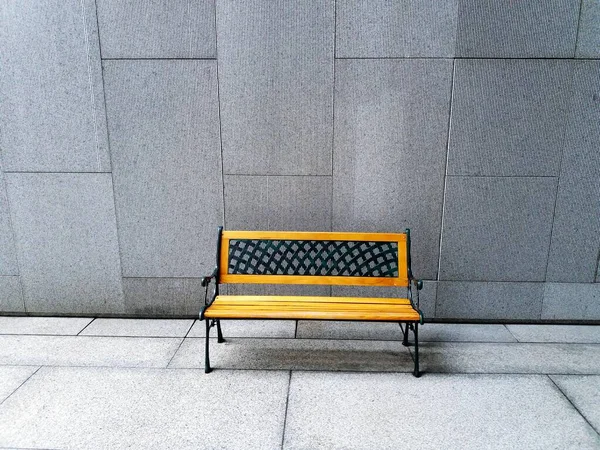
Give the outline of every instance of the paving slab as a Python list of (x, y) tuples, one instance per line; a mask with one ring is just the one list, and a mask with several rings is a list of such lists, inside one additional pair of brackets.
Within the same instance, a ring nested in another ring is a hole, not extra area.
[(400, 326), (396, 323), (341, 321), (318, 321), (300, 320), (298, 323), (297, 337), (311, 339), (350, 339), (383, 340), (402, 340), (402, 334)]
[(571, 325), (507, 325), (508, 330), (521, 342), (543, 342), (566, 343), (593, 343), (600, 344), (600, 326), (594, 325), (587, 326)]
[[(304, 339), (246, 339), (236, 338), (220, 344), (213, 340), (210, 347), (211, 366), (216, 369), (250, 369), (305, 370), (391, 371), (408, 372), (413, 370), (413, 362), (409, 352), (397, 341), (324, 340)], [(204, 339), (192, 339), (188, 338), (183, 343), (168, 367), (175, 368), (204, 368)]]
[(600, 434), (600, 376), (586, 375), (581, 376), (575, 375), (564, 375), (566, 376), (553, 375), (551, 378), (579, 411), (595, 429)]
[[(296, 329), (296, 321), (292, 320), (222, 320), (221, 323), (223, 333), (225, 338), (244, 337), (269, 338), (294, 338)], [(187, 337), (202, 338), (205, 336), (205, 322), (198, 320), (193, 326)], [(214, 336), (216, 332), (213, 327), (210, 334)]]
[(139, 338), (115, 337), (61, 336), (15, 336), (5, 335), (0, 337), (0, 365), (39, 365), (62, 366), (100, 366), (123, 367), (166, 367), (182, 341), (180, 338)]
[(43, 368), (25, 385), (5, 402), (0, 410), (0, 423), (11, 425), (0, 427), (0, 446), (59, 448), (178, 448), (232, 448), (278, 448), (281, 443), (289, 376), (287, 372), (237, 371), (208, 375), (196, 370), (171, 370), (92, 368)]
[(50, 317), (12, 317), (0, 316), (0, 334), (19, 335), (76, 335), (84, 329), (93, 319), (89, 318)]
[(184, 337), (190, 329), (194, 320), (158, 319), (116, 319), (100, 318), (95, 320), (81, 333), (81, 335), (98, 336), (121, 336), (144, 337)]
[(498, 325), (492, 324), (488, 325), (478, 324), (457, 324), (427, 323), (419, 327), (419, 337), (420, 341), (460, 342), (515, 342), (517, 341), (506, 328), (504, 325)]
[(431, 449), (458, 448), (462, 449), (515, 448), (538, 449), (558, 448), (598, 449), (600, 438), (559, 392), (555, 388), (547, 377), (498, 375), (429, 375), (417, 379), (408, 374), (292, 373), (284, 442), (284, 449), (313, 449), (317, 448), (338, 449), (387, 449), (408, 448)]
[(25, 382), (38, 368), (33, 366), (8, 366), (4, 367), (0, 367), (0, 404)]
[(600, 374), (600, 345), (590, 344), (551, 344), (529, 343), (444, 343), (424, 342), (420, 347), (420, 357), (421, 371), (432, 373), (475, 373), (544, 374)]

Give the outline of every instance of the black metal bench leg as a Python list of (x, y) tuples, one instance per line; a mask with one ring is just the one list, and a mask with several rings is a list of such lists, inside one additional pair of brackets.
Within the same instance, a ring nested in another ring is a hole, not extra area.
[(415, 346), (414, 344), (414, 376), (416, 377), (420, 377), (419, 364), (419, 354), (418, 333), (418, 323), (415, 323), (414, 326)]
[(407, 346), (409, 345), (408, 340), (409, 329), (409, 325), (410, 324), (406, 323), (404, 324), (403, 337), (402, 346)]
[(205, 320), (206, 324), (206, 332), (205, 353), (205, 373), (210, 373), (211, 371), (209, 355), (209, 342), (210, 324), (208, 319)]
[(226, 341), (225, 340), (223, 337), (221, 327), (220, 320), (217, 320), (216, 322), (217, 326), (218, 342), (218, 343), (222, 343)]

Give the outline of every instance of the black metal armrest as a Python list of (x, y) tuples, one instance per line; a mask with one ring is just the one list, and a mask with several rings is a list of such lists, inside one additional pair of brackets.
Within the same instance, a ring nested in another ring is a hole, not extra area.
[(215, 279), (218, 273), (218, 269), (216, 266), (212, 274), (207, 276), (203, 277), (201, 281), (201, 285), (202, 287), (206, 287), (210, 282), (213, 279)]

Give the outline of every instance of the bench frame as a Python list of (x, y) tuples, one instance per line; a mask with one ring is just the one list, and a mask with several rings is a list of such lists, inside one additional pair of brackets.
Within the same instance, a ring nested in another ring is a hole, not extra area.
[[(211, 274), (202, 278), (201, 284), (205, 289), (204, 305), (201, 310), (199, 316), (200, 320), (204, 320), (206, 333), (205, 342), (205, 374), (212, 371), (209, 354), (210, 331), (212, 327), (217, 327), (217, 343), (225, 343), (219, 318), (208, 318), (203, 315), (219, 294), (219, 286), (223, 278), (248, 277), (265, 277), (270, 281), (246, 281), (256, 283), (281, 284), (302, 284), (297, 282), (293, 283), (286, 283), (285, 277), (292, 277), (293, 275), (223, 275), (221, 267), (227, 267), (227, 262), (222, 253), (222, 243), (223, 227), (218, 227), (216, 262), (215, 268)], [(414, 341), (414, 368), (413, 375), (418, 378), (421, 373), (419, 369), (419, 357), (418, 326), (423, 323), (423, 315), (419, 308), (419, 292), (423, 287), (423, 281), (414, 278), (411, 268), (411, 250), (410, 229), (407, 228), (404, 233), (406, 234), (406, 268), (400, 260), (399, 271), (406, 269), (407, 276), (405, 280), (399, 276), (400, 283), (385, 282), (386, 285), (393, 285), (406, 288), (411, 305), (419, 314), (419, 320), (413, 321), (403, 321), (377, 320), (377, 322), (394, 322), (399, 324), (403, 334), (402, 345), (409, 346), (409, 331), (413, 331)], [(330, 284), (363, 285), (367, 283), (353, 283), (351, 279), (347, 282), (340, 282), (339, 277), (334, 278), (338, 278), (337, 282)], [(313, 284), (307, 279), (313, 275), (294, 277), (303, 278), (306, 284)], [(329, 231), (322, 233), (312, 233), (324, 236), (335, 233)], [(209, 295), (209, 285), (214, 281), (214, 290)], [(412, 285), (416, 291), (416, 302), (413, 302)], [(251, 318), (239, 318), (230, 320), (254, 320)], [(378, 282), (371, 283), (367, 284), (376, 285), (383, 284)], [(287, 232), (280, 232), (282, 239)], [(319, 320), (341, 320), (333, 318), (334, 319), (316, 319)], [(265, 318), (259, 320), (275, 320), (273, 319)], [(328, 278), (323, 275), (319, 278)], [(360, 278), (358, 277), (344, 277), (348, 278)], [(318, 283), (327, 285), (328, 283)]]

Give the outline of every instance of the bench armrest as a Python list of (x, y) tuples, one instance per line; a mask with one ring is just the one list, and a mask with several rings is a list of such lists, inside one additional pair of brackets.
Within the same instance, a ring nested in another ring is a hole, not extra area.
[(215, 268), (211, 274), (202, 278), (201, 281), (201, 285), (202, 287), (206, 287), (210, 282), (211, 280), (216, 278), (216, 276), (218, 273), (218, 269), (216, 266)]

